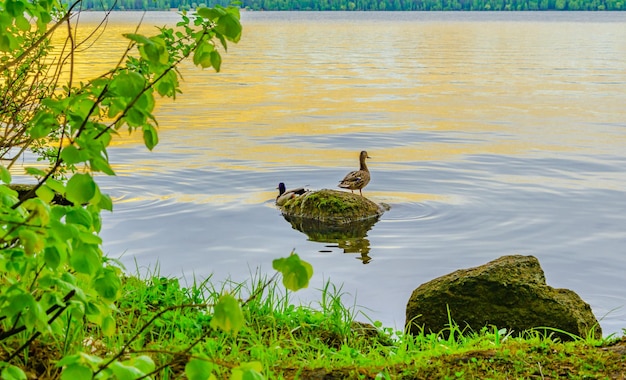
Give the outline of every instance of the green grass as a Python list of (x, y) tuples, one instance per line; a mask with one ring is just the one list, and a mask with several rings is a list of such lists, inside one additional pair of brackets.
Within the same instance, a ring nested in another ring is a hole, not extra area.
[[(490, 327), (475, 331), (462, 330), (451, 321), (449, 330), (434, 334), (408, 335), (374, 322), (370, 324), (353, 322), (357, 314), (356, 307), (346, 307), (342, 301), (342, 289), (328, 282), (320, 290), (319, 302), (314, 305), (294, 305), (279, 281), (259, 276), (245, 283), (225, 282), (216, 287), (210, 279), (186, 283), (182, 280), (162, 277), (155, 272), (145, 279), (126, 277), (116, 313), (117, 329), (113, 336), (105, 337), (87, 323), (82, 329), (76, 329), (66, 342), (47, 342), (49, 349), (31, 349), (29, 359), (19, 365), (37, 378), (54, 378), (60, 376), (54, 365), (61, 352), (79, 346), (87, 353), (109, 358), (119, 354), (122, 359), (135, 355), (148, 355), (160, 370), (152, 378), (169, 379), (182, 378), (188, 361), (195, 360), (210, 363), (216, 378), (229, 378), (233, 370), (243, 365), (258, 368), (266, 379), (318, 378), (339, 379), (477, 379), (621, 378), (626, 374), (626, 340), (608, 339), (603, 340), (581, 339), (570, 342), (561, 342), (539, 331), (526, 334), (523, 338), (515, 337), (509, 332)], [(242, 300), (246, 325), (236, 336), (210, 328), (211, 307), (225, 290)]]

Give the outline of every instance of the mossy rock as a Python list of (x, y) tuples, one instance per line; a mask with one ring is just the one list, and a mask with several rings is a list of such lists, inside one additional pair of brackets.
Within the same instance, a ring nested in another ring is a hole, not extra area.
[(342, 191), (323, 189), (322, 190), (309, 192), (301, 196), (296, 197), (285, 202), (280, 208), (283, 215), (291, 217), (313, 220), (330, 225), (341, 225), (366, 220), (372, 218), (378, 218), (385, 210), (383, 207), (360, 195)]
[(601, 329), (589, 305), (574, 292), (567, 289), (555, 289), (546, 284), (545, 275), (537, 259), (532, 256), (512, 255), (502, 257), (477, 267), (459, 270), (427, 282), (414, 290), (407, 304), (406, 313), (406, 326), (411, 333), (450, 331), (450, 318), (457, 323), (460, 329), (464, 330), (468, 327), (475, 331), (479, 331), (484, 327), (494, 326), (504, 328), (517, 335), (531, 329), (548, 327), (547, 333), (551, 333), (563, 340), (572, 340), (571, 334), (585, 338), (589, 335), (597, 340), (602, 336)]

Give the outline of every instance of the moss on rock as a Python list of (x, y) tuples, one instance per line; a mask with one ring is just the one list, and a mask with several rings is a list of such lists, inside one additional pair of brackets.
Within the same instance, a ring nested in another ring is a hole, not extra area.
[(310, 192), (303, 195), (289, 200), (280, 207), (282, 213), (287, 216), (306, 219), (316, 220), (320, 222), (338, 225), (379, 217), (385, 210), (384, 208), (362, 196), (346, 192), (326, 189)]
[(589, 334), (594, 338), (601, 338), (601, 329), (589, 305), (574, 292), (567, 289), (557, 289), (547, 286), (544, 273), (537, 259), (532, 256), (513, 255), (502, 257), (477, 267), (458, 270), (425, 283), (414, 290), (407, 304), (406, 313), (406, 327), (412, 333), (449, 331), (450, 318), (457, 322), (462, 330), (468, 326), (475, 332), (486, 326), (496, 326), (518, 334), (531, 329), (549, 327), (548, 331), (563, 340), (571, 340), (571, 334), (586, 338)]

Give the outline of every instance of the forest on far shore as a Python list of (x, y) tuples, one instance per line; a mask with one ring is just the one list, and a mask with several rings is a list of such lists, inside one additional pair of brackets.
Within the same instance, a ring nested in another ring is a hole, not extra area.
[[(626, 0), (239, 0), (238, 5), (243, 9), (258, 11), (545, 11), (549, 10), (570, 11), (601, 11), (626, 10)], [(229, 0), (83, 0), (83, 9), (104, 10), (112, 9), (119, 10), (146, 10), (191, 9), (201, 6), (213, 7), (217, 5), (228, 6), (233, 2)]]

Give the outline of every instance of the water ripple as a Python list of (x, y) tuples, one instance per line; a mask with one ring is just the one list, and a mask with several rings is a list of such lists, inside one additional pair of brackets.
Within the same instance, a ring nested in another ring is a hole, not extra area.
[(394, 223), (395, 222), (405, 222), (415, 220), (436, 218), (441, 215), (435, 204), (428, 203), (407, 202), (409, 203), (391, 204), (391, 209), (385, 213), (382, 219), (386, 222)]

